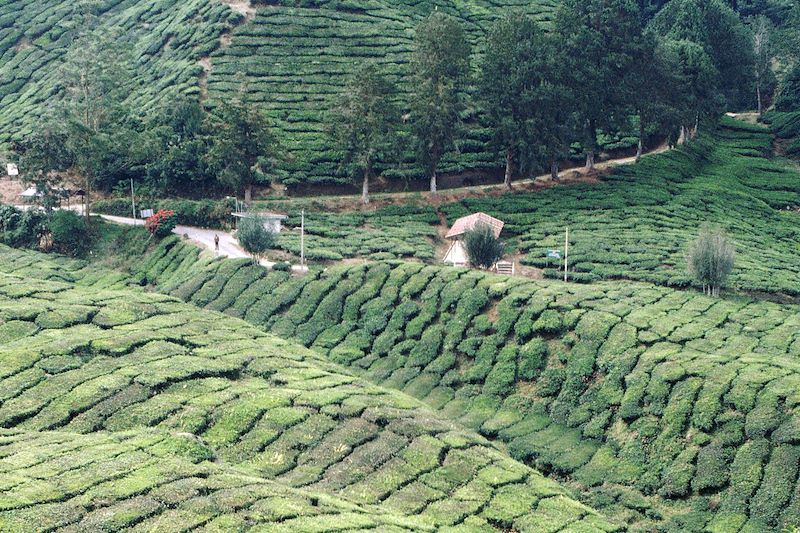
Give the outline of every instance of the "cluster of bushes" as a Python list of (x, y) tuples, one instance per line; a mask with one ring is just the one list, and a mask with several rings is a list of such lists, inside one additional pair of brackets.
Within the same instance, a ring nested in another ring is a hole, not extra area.
[(13, 247), (39, 249), (46, 251), (53, 251), (66, 255), (77, 257), (83, 256), (91, 248), (92, 238), (84, 218), (71, 211), (63, 210), (48, 212), (38, 209), (21, 210), (15, 207), (6, 205), (0, 205), (0, 242)]
[(153, 237), (162, 238), (169, 236), (177, 225), (178, 218), (175, 212), (170, 210), (161, 209), (145, 221), (145, 228)]

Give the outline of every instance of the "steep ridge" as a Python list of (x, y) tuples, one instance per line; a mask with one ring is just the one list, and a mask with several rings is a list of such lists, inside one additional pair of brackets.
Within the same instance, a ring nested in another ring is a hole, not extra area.
[(501, 448), (437, 414), (409, 396), (367, 382), (312, 351), (267, 334), (244, 321), (184, 304), (173, 298), (126, 287), (124, 274), (88, 267), (85, 263), (0, 248), (0, 479), (0, 531), (187, 530), (225, 531), (260, 527), (270, 531), (487, 531), (512, 528), (518, 531), (617, 531), (619, 527), (576, 501), (555, 482), (507, 456)]

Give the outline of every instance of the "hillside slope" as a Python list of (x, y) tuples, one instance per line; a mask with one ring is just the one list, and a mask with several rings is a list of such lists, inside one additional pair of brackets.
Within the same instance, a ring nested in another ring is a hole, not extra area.
[[(774, 156), (772, 135), (765, 128), (726, 118), (716, 128), (705, 131), (691, 144), (644, 158), (640, 163), (615, 167), (597, 183), (572, 184), (528, 192), (516, 191), (500, 195), (485, 194), (455, 202), (435, 202), (428, 198), (404, 200), (409, 203), (362, 211), (335, 212), (315, 199), (282, 199), (260, 202), (258, 208), (289, 213), (288, 227), (300, 227), (300, 211), (305, 207), (306, 255), (311, 261), (350, 258), (412, 258), (427, 261), (442, 260), (435, 252), (435, 238), (459, 217), (482, 211), (506, 222), (502, 236), (509, 254), (516, 254), (522, 264), (544, 269), (547, 276), (560, 277), (546, 253), (551, 249), (563, 250), (566, 226), (570, 226), (570, 259), (573, 280), (629, 279), (682, 288), (693, 283), (685, 268), (685, 251), (704, 223), (723, 228), (737, 244), (737, 262), (730, 281), (730, 288), (800, 296), (800, 256), (796, 253), (800, 235), (800, 172), (795, 164)], [(286, 231), (278, 237), (278, 247), (299, 257), (300, 246), (299, 231)], [(125, 215), (128, 203), (121, 201), (119, 214)]]
[[(411, 1), (374, 0), (348, 3), (325, 0), (318, 2), (278, 2), (258, 9), (256, 18), (233, 31), (231, 45), (216, 51), (212, 56), (213, 69), (209, 78), (209, 93), (212, 99), (222, 99), (237, 88), (232, 82), (238, 72), (246, 73), (251, 97), (262, 104), (282, 131), (293, 161), (288, 169), (287, 184), (329, 182), (337, 174), (338, 158), (331, 150), (325, 135), (327, 111), (332, 108), (334, 99), (344, 86), (354, 67), (364, 61), (376, 61), (397, 85), (405, 102), (410, 88), (408, 77), (415, 27), (435, 8), (454, 16), (463, 23), (475, 50), (479, 51), (485, 34), (494, 19), (513, 8), (522, 9), (544, 24), (548, 24), (557, 4), (557, 0), (469, 0), (461, 3), (445, 0)], [(465, 118), (473, 124), (460, 147), (461, 154), (444, 161), (442, 172), (498, 167), (499, 159), (486, 145), (491, 133), (479, 125), (473, 108)], [(416, 176), (417, 169), (408, 167), (388, 177)]]
[(83, 14), (84, 4), (70, 0), (11, 0), (0, 3), (0, 99), (0, 145), (23, 138), (46, 109), (54, 93), (59, 70), (62, 66), (65, 55), (76, 39), (89, 25), (96, 23), (96, 32), (108, 35), (118, 35), (118, 39), (126, 44), (136, 62), (137, 76), (133, 81), (132, 106), (143, 113), (179, 94), (200, 94), (199, 80), (204, 68), (197, 62), (219, 46), (221, 36), (243, 20), (243, 16), (218, 1), (192, 0), (177, 2), (165, 0), (106, 0), (95, 2), (89, 19)]
[(648, 532), (657, 527), (672, 531), (777, 531), (800, 522), (800, 441), (797, 391), (800, 387), (800, 308), (744, 298), (711, 299), (695, 293), (644, 284), (609, 282), (581, 285), (501, 277), (480, 272), (409, 263), (378, 263), (335, 268), (294, 280), (239, 260), (199, 259), (197, 248), (174, 241), (165, 243), (135, 268), (134, 282), (156, 283), (159, 289), (196, 305), (241, 317), (276, 334), (300, 342), (384, 386), (402, 390), (488, 437), (507, 443), (513, 456), (555, 476), (581, 492), (585, 502)]
[(125, 275), (86, 267), (83, 263), (2, 248), (0, 255), (0, 530), (145, 531), (227, 531), (253, 528), (274, 531), (486, 531), (513, 528), (518, 531), (614, 531), (620, 528), (573, 499), (556, 483), (511, 458), (487, 440), (440, 416), (409, 396), (367, 382), (309, 350), (267, 334), (241, 320), (196, 308), (165, 296), (125, 287)]
[[(108, 35), (117, 34), (132, 52), (138, 70), (131, 99), (132, 106), (144, 114), (181, 93), (204, 99), (212, 107), (235, 94), (246, 81), (249, 95), (272, 119), (287, 156), (280, 175), (287, 185), (347, 182), (337, 174), (338, 155), (332, 152), (324, 134), (327, 114), (354, 66), (368, 60), (378, 62), (399, 87), (405, 103), (409, 86), (408, 69), (415, 27), (434, 9), (445, 11), (463, 22), (478, 59), (483, 39), (491, 21), (511, 9), (521, 9), (548, 25), (558, 0), (458, 0), (399, 1), (377, 0), (346, 2), (335, 0), (310, 1), (226, 2), (221, 0), (174, 2), (163, 0), (103, 0), (94, 11), (98, 32)], [(0, 78), (0, 146), (26, 136), (55, 93), (57, 74), (66, 52), (86, 24), (75, 2), (64, 0), (12, 0), (0, 6)], [(491, 134), (481, 123), (478, 109), (469, 109), (464, 117), (469, 125), (466, 139), (459, 143), (459, 154), (445, 159), (441, 170), (448, 173), (501, 167), (501, 160), (487, 144)], [(387, 176), (394, 179), (418, 175), (410, 153), (405, 165)], [(606, 147), (634, 146), (635, 139), (602, 138)]]

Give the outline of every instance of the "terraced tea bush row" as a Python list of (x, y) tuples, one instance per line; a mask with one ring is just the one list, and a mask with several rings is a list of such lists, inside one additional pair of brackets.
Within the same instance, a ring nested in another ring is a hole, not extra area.
[[(260, 286), (238, 306), (227, 298), (214, 308), (239, 316), (285, 338), (294, 339), (382, 385), (416, 396), (448, 417), (507, 444), (513, 456), (563, 480), (580, 492), (584, 502), (635, 526), (632, 530), (729, 531), (777, 531), (800, 520), (800, 487), (797, 483), (800, 438), (797, 434), (800, 381), (796, 361), (800, 353), (800, 308), (739, 297), (712, 299), (696, 293), (638, 283), (602, 282), (584, 285), (501, 277), (480, 272), (410, 263), (390, 262), (333, 268), (296, 279), (273, 273), (253, 284)], [(216, 305), (197, 295), (216, 292), (232, 274), (226, 261), (204, 261), (160, 286), (160, 290), (209, 306)], [(166, 253), (174, 264), (184, 260), (180, 250)]]
[[(243, 17), (220, 2), (193, 0), (176, 3), (169, 0), (105, 0), (96, 4), (97, 33), (118, 32), (133, 54), (137, 69), (136, 88), (131, 98), (131, 107), (145, 111), (180, 94), (200, 95), (199, 77), (204, 70), (197, 62), (219, 46), (221, 35), (242, 21)], [(11, 0), (0, 4), (0, 76), (4, 81), (0, 89), (0, 145), (29, 135), (36, 120), (48, 108), (45, 104), (53, 95), (64, 56), (78, 34), (86, 30), (87, 23), (82, 20), (80, 5), (68, 0)]]
[[(63, 528), (82, 530), (227, 530), (252, 527), (278, 531), (358, 530), (395, 531), (482, 531), (513, 528), (518, 531), (617, 531), (619, 527), (575, 500), (554, 481), (512, 459), (486, 439), (442, 417), (408, 395), (367, 382), (310, 350), (267, 334), (244, 321), (188, 305), (173, 298), (118, 285), (118, 274), (96, 275), (84, 263), (2, 248), (0, 258), (0, 473), (0, 528), (18, 531)], [(258, 276), (244, 262), (215, 262), (226, 283), (212, 277), (190, 297), (195, 303), (239, 301), (239, 289)], [(151, 258), (156, 265), (172, 252), (189, 259), (197, 257), (177, 244)]]
[[(341, 498), (307, 490), (295, 489), (208, 461), (212, 456), (209, 449), (191, 437), (158, 431), (149, 431), (80, 435), (62, 432), (20, 432), (0, 430), (0, 469), (4, 478), (14, 478), (14, 483), (1, 493), (0, 528), (23, 533), (61, 528), (82, 531), (178, 531), (182, 530), (227, 531), (266, 527), (273, 531), (313, 531), (318, 523), (334, 524), (341, 528), (388, 531), (425, 531), (431, 529), (423, 521), (370, 506), (358, 506)], [(44, 483), (52, 484), (51, 490), (45, 490)]]

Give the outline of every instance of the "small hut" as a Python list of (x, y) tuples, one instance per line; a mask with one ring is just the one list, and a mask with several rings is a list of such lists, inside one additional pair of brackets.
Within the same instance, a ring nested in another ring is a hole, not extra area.
[(446, 254), (443, 262), (457, 266), (468, 266), (469, 260), (466, 251), (463, 245), (463, 238), (465, 233), (475, 228), (476, 225), (480, 223), (487, 224), (493, 229), (495, 236), (499, 238), (505, 223), (498, 219), (481, 212), (479, 212), (456, 220), (445, 237), (452, 242)]
[(248, 212), (246, 213), (233, 213), (232, 216), (237, 220), (245, 218), (259, 218), (263, 222), (265, 229), (274, 234), (280, 233), (282, 229), (282, 222), (288, 218), (286, 215), (277, 214), (275, 213), (253, 212)]

